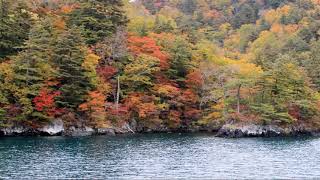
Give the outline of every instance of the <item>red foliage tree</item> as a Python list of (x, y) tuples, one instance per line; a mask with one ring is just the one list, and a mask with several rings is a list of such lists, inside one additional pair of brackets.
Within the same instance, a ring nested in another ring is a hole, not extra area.
[(162, 69), (166, 69), (169, 68), (168, 60), (169, 58), (168, 54), (164, 53), (166, 52), (161, 51), (161, 47), (157, 45), (156, 41), (153, 39), (149, 37), (142, 37), (134, 36), (130, 36), (128, 39), (128, 45), (129, 49), (134, 55), (145, 54), (158, 58), (160, 61), (160, 66)]
[(199, 70), (195, 70), (197, 71), (194, 71), (190, 73), (186, 76), (186, 81), (185, 81), (186, 83), (189, 88), (198, 89), (202, 86), (204, 82), (200, 71)]
[(109, 81), (118, 71), (117, 68), (116, 68), (112, 66), (102, 66), (97, 68), (97, 72), (105, 81)]
[(181, 122), (181, 118), (180, 120), (181, 114), (181, 112), (174, 110), (173, 110), (169, 112), (168, 119), (168, 126), (171, 128), (175, 128), (179, 127), (179, 126)]
[(127, 104), (121, 104), (115, 105), (117, 104), (109, 102), (105, 104), (107, 105), (106, 106), (107, 118), (110, 122), (112, 122), (118, 126), (122, 126), (130, 120), (130, 115), (129, 108), (125, 105)]
[(185, 118), (189, 120), (196, 120), (200, 118), (201, 116), (201, 111), (193, 107), (186, 107), (184, 114)]
[(198, 96), (195, 93), (195, 92), (190, 89), (186, 89), (188, 90), (183, 91), (181, 95), (178, 97), (178, 101), (184, 104), (185, 105), (193, 105), (197, 104), (198, 100)]
[(37, 111), (42, 112), (50, 117), (54, 117), (62, 113), (63, 110), (56, 107), (55, 100), (55, 98), (61, 94), (59, 91), (51, 91), (46, 88), (42, 88), (40, 91), (39, 95), (34, 98), (33, 101), (35, 108)]

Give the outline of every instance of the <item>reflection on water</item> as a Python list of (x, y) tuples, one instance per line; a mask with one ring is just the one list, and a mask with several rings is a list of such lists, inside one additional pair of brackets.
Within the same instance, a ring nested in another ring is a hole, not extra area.
[(151, 134), (147, 135), (122, 136), (118, 137), (85, 137), (77, 138), (55, 137), (0, 138), (0, 179), (6, 178), (10, 179), (41, 178), (81, 178), (136, 179), (152, 178), (163, 179), (181, 178), (186, 179), (194, 178), (198, 179), (245, 178), (262, 179), (287, 178), (320, 178), (320, 139), (312, 138), (275, 138), (225, 139), (203, 134)]

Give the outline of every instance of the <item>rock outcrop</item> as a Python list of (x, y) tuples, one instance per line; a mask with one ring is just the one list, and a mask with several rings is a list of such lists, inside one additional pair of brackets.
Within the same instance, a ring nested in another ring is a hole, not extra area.
[(65, 130), (63, 121), (61, 119), (57, 119), (53, 121), (49, 124), (43, 127), (38, 129), (39, 132), (44, 135), (53, 136), (61, 135), (63, 134)]
[(230, 121), (226, 124), (212, 126), (203, 127), (183, 128), (175, 130), (169, 129), (163, 126), (160, 126), (152, 129), (148, 128), (143, 128), (139, 126), (136, 122), (123, 124), (122, 127), (94, 128), (81, 124), (65, 125), (62, 119), (56, 119), (50, 123), (40, 128), (34, 128), (22, 126), (15, 126), (3, 128), (0, 128), (0, 136), (83, 136), (102, 135), (106, 135), (113, 136), (117, 134), (151, 133), (164, 132), (198, 132), (202, 131), (211, 132), (216, 132), (218, 137), (238, 138), (247, 137), (265, 137), (288, 136), (309, 135), (316, 136), (320, 136), (320, 129), (317, 129), (311, 126), (305, 126), (301, 124), (297, 125), (289, 125), (285, 126), (275, 125), (265, 125), (249, 123), (239, 123), (234, 121)]
[(303, 126), (296, 126), (292, 125), (292, 126), (283, 127), (276, 125), (267, 125), (245, 124), (240, 124), (234, 123), (236, 124), (227, 124), (225, 125), (218, 131), (217, 136), (220, 137), (236, 138), (247, 137), (270, 137), (285, 136), (289, 136), (310, 135), (316, 135), (318, 134), (316, 129), (313, 129), (307, 128)]
[(36, 130), (31, 130), (30, 128), (26, 128), (21, 126), (17, 127), (8, 127), (0, 129), (0, 134), (4, 136), (25, 136), (34, 134), (34, 131)]
[(96, 134), (99, 135), (106, 135), (115, 136), (116, 134), (115, 129), (111, 128), (97, 128), (96, 130)]
[(73, 126), (70, 127), (65, 131), (63, 135), (66, 136), (90, 136), (95, 134), (95, 130), (93, 128), (85, 126), (83, 127), (78, 128), (77, 126), (77, 128)]

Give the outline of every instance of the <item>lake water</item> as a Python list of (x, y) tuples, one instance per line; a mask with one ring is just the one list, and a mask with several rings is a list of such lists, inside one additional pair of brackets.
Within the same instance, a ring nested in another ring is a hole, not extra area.
[(320, 178), (320, 139), (314, 138), (261, 138), (239, 139), (225, 139), (203, 134), (150, 134), (146, 135), (121, 136), (117, 137), (84, 137), (78, 138), (54, 137), (0, 138), (0, 179), (42, 179), (81, 178), (91, 179), (95, 178), (106, 179), (171, 179), (175, 178), (182, 179), (240, 179), (244, 178), (257, 179), (285, 178), (290, 179)]

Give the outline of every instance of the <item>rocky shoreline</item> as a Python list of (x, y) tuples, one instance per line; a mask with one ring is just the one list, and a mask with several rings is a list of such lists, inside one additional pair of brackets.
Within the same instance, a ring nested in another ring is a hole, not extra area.
[(120, 134), (121, 133), (126, 133), (125, 131), (121, 129), (111, 128), (93, 128), (86, 126), (81, 127), (77, 127), (73, 126), (66, 128), (62, 120), (58, 119), (45, 126), (41, 128), (34, 128), (19, 126), (14, 127), (0, 128), (0, 136), (32, 136), (82, 136), (103, 135), (115, 135), (116, 133)]
[(147, 130), (137, 128), (136, 126), (132, 127), (128, 124), (127, 124), (120, 128), (94, 128), (87, 126), (75, 127), (77, 126), (71, 126), (66, 128), (62, 120), (58, 119), (41, 128), (34, 128), (18, 126), (14, 127), (0, 128), (0, 137), (30, 136), (97, 136), (101, 135), (114, 136), (118, 134), (150, 133), (156, 133), (160, 132), (164, 133), (175, 132), (207, 132), (215, 134), (217, 137), (230, 138), (260, 137), (274, 137), (297, 136), (305, 135), (310, 136), (320, 136), (320, 128), (312, 128), (301, 125), (293, 125), (284, 127), (277, 125), (264, 125), (254, 124), (228, 123), (224, 125), (219, 128), (196, 128), (188, 129), (170, 130), (165, 128), (156, 130), (147, 129)]
[(320, 130), (317, 128), (312, 128), (301, 125), (295, 125), (287, 126), (283, 127), (278, 125), (267, 125), (245, 124), (226, 124), (217, 132), (217, 136), (220, 137), (234, 138), (253, 137), (276, 137), (297, 136), (301, 136), (305, 135), (310, 136), (320, 136)]

